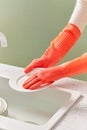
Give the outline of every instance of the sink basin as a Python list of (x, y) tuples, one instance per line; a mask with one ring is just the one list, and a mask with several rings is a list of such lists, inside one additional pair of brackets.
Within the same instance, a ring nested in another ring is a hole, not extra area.
[[(19, 130), (19, 129), (23, 130), (27, 129), (26, 130), (32, 129), (30, 130), (48, 130), (52, 128), (63, 116), (74, 104), (80, 97), (81, 95), (79, 92), (67, 90), (67, 89), (58, 88), (57, 81), (54, 84), (47, 88), (40, 91), (38, 91), (31, 93), (21, 92), (13, 90), (9, 85), (9, 81), (11, 74), (9, 77), (9, 73), (15, 73), (19, 70), (24, 68), (22, 68), (13, 66), (2, 64), (0, 64), (0, 97), (1, 97), (7, 102), (8, 106), (7, 110), (8, 112), (8, 114), (6, 116), (2, 115), (0, 117), (0, 128), (8, 130), (10, 129), (15, 130)], [(7, 69), (6, 71), (2, 71), (3, 69), (4, 67), (4, 70)], [(11, 71), (12, 70), (14, 71)]]

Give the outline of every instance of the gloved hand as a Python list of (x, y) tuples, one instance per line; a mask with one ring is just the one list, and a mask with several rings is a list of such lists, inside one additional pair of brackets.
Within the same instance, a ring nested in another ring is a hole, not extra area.
[(40, 87), (42, 86), (40, 85), (47, 85), (54, 82), (55, 80), (61, 78), (63, 75), (61, 69), (61, 67), (57, 68), (59, 67), (53, 67), (49, 68), (46, 68), (42, 70), (41, 70), (38, 72), (37, 72), (31, 76), (29, 77), (31, 78), (29, 78), (24, 82), (23, 87), (26, 89), (36, 89)]
[(40, 86), (45, 84), (49, 84), (55, 81), (56, 80), (57, 80), (64, 77), (73, 76), (77, 74), (81, 74), (82, 73), (87, 72), (87, 53), (86, 53), (80, 57), (65, 63), (60, 65), (56, 67), (46, 68), (36, 73), (29, 78), (24, 82), (23, 87), (27, 89), (31, 89), (31, 90), (39, 88)]
[(75, 43), (78, 39), (81, 33), (78, 27), (73, 24), (71, 24), (69, 23), (57, 37), (52, 41), (50, 45), (45, 52), (40, 58), (36, 59), (35, 59), (30, 63), (32, 64), (30, 64), (26, 67), (24, 71), (26, 72), (24, 73), (27, 73), (31, 71), (33, 69), (38, 67), (43, 68), (51, 67), (53, 66), (61, 60)]

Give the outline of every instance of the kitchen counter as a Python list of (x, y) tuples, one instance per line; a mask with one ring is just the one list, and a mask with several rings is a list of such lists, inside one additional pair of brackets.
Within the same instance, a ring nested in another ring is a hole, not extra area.
[[(60, 88), (68, 89), (70, 90), (74, 90), (81, 93), (82, 95), (79, 99), (73, 106), (65, 115), (65, 116), (62, 117), (61, 120), (59, 120), (52, 130), (87, 130), (87, 82), (85, 81), (83, 81), (71, 78), (65, 78), (58, 80), (55, 84)], [(20, 74), (22, 68), (12, 66), (8, 65), (1, 64), (0, 69), (1, 67), (0, 74), (1, 72), (1, 77), (4, 77), (9, 79), (12, 77), (10, 76), (14, 76), (18, 75), (19, 72)], [(58, 101), (61, 100), (60, 96), (59, 98), (58, 96)], [(6, 84), (7, 86), (7, 81)], [(10, 90), (9, 86), (8, 87)], [(45, 128), (44, 130), (46, 130)], [(7, 94), (7, 91), (6, 92)], [(75, 98), (75, 95), (74, 96)], [(52, 103), (52, 100), (51, 101)], [(66, 109), (66, 106), (65, 107)], [(8, 125), (8, 122), (7, 123)]]
[(87, 82), (85, 81), (83, 81), (71, 78), (66, 78), (62, 79), (57, 82), (59, 87), (64, 88), (65, 88), (81, 92), (82, 93), (82, 97), (79, 100), (70, 110), (60, 121), (61, 122), (58, 122), (52, 130), (87, 130)]

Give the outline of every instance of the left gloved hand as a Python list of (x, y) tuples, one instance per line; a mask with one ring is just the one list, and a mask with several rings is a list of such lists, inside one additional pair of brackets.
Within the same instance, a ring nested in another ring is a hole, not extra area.
[(79, 29), (76, 25), (69, 23), (64, 28), (58, 35), (58, 36), (51, 41), (50, 45), (46, 50), (41, 57), (33, 60), (32, 61), (24, 70), (25, 73), (29, 73), (32, 70), (39, 67), (42, 68), (48, 68), (53, 66), (59, 62), (68, 52), (74, 45), (81, 35), (81, 33)]

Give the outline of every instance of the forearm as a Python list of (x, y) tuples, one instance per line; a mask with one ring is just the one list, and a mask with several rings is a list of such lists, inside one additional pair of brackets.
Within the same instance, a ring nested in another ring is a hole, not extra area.
[(61, 77), (59, 78), (73, 76), (79, 74), (87, 72), (87, 53), (84, 53), (83, 55), (75, 59), (68, 62), (62, 64), (58, 66), (57, 70), (60, 70), (61, 68)]
[[(87, 24), (87, 0), (77, 0), (75, 6), (74, 10), (71, 16), (67, 26), (63, 29), (59, 35), (51, 42), (51, 47), (50, 47), (47, 49), (42, 57), (46, 58), (48, 62), (49, 60), (50, 62), (50, 64), (46, 66), (50, 67), (59, 62), (67, 53), (73, 46), (79, 38), (84, 29)], [(50, 52), (49, 50), (50, 50), (51, 50)], [(49, 52), (48, 54), (48, 50)], [(53, 58), (52, 56), (53, 54)], [(46, 63), (48, 63), (47, 61)]]
[(60, 61), (68, 52), (74, 45), (79, 38), (81, 34), (81, 33), (79, 29), (76, 25), (72, 24), (68, 24), (56, 38), (52, 41), (51, 40), (51, 44), (50, 45), (42, 56), (41, 58), (46, 59), (47, 63), (46, 61), (45, 64), (46, 66), (50, 67), (54, 65)]
[(72, 23), (76, 25), (80, 30), (82, 32), (87, 24), (87, 0), (76, 0), (75, 8), (74, 8), (73, 12), (69, 21), (69, 23)]
[[(79, 38), (84, 29), (87, 24), (87, 0), (77, 0), (75, 6), (75, 7), (69, 20), (67, 25), (54, 40), (51, 41), (51, 45), (45, 52), (44, 54), (46, 55), (41, 56), (47, 59), (47, 61), (48, 61), (52, 62), (48, 65), (46, 66), (50, 67), (54, 65), (60, 61), (67, 53), (73, 46)], [(49, 51), (49, 52), (48, 54), (48, 50), (51, 50), (53, 51)], [(46, 62), (47, 64), (49, 63), (47, 62)], [(53, 59), (52, 57), (53, 54)], [(51, 47), (51, 49), (49, 48)]]

